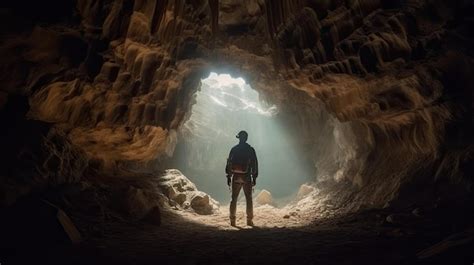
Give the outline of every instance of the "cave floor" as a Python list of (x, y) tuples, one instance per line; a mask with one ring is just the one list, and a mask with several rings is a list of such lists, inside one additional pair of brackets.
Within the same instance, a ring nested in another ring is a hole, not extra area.
[[(472, 264), (474, 257), (472, 250), (474, 240), (469, 244), (460, 248), (459, 252), (452, 252), (445, 256), (419, 260), (417, 256), (420, 252), (440, 242), (447, 237), (466, 228), (453, 229), (453, 220), (462, 220), (461, 216), (455, 217), (445, 212), (427, 213), (421, 217), (414, 216), (411, 212), (397, 213), (390, 209), (373, 209), (343, 214), (336, 210), (322, 192), (315, 197), (310, 197), (280, 208), (256, 205), (254, 209), (254, 227), (245, 226), (245, 203), (239, 203), (237, 214), (237, 227), (230, 226), (228, 218), (228, 205), (221, 205), (218, 212), (211, 215), (199, 215), (190, 210), (163, 208), (161, 214), (161, 225), (157, 226), (143, 221), (135, 221), (108, 213), (104, 215), (90, 215), (90, 211), (70, 212), (71, 217), (85, 239), (82, 243), (74, 246), (41, 246), (35, 245), (33, 249), (22, 249), (4, 264), (273, 264), (468, 264)], [(409, 218), (395, 222), (387, 222), (387, 216), (395, 214)], [(474, 238), (474, 228), (471, 237)]]
[(162, 214), (163, 224), (159, 227), (147, 224), (133, 224), (120, 222), (110, 223), (100, 236), (89, 240), (89, 257), (93, 256), (92, 260), (87, 260), (88, 264), (96, 263), (131, 264), (417, 264), (421, 263), (416, 256), (418, 252), (436, 243), (445, 236), (438, 225), (423, 224), (423, 229), (412, 227), (396, 227), (383, 224), (385, 217), (380, 211), (374, 210), (327, 218), (321, 218), (308, 222), (309, 212), (284, 218), (282, 216), (287, 209), (277, 209), (269, 207), (256, 207), (255, 227), (246, 227), (242, 204), (238, 212), (238, 227), (231, 227), (227, 222), (227, 207), (221, 206), (221, 212), (213, 215), (202, 216), (189, 212), (164, 211)]
[[(85, 236), (85, 241), (77, 246), (48, 247), (36, 249), (36, 253), (18, 256), (18, 260), (9, 264), (31, 264), (32, 258), (39, 264), (472, 264), (472, 251), (461, 249), (461, 254), (454, 255), (459, 260), (452, 260), (453, 255), (440, 259), (417, 260), (417, 253), (441, 241), (452, 233), (446, 225), (423, 219), (414, 224), (387, 224), (386, 217), (390, 212), (386, 210), (366, 210), (344, 215), (326, 216), (310, 219), (315, 213), (308, 209), (284, 218), (289, 209), (285, 208), (279, 209), (268, 206), (255, 207), (255, 227), (245, 226), (244, 205), (238, 205), (238, 227), (232, 227), (228, 224), (227, 213), (227, 206), (221, 206), (221, 212), (211, 215), (200, 215), (190, 212), (167, 209), (162, 211), (162, 222), (160, 226), (117, 218), (111, 218), (106, 222), (99, 223), (97, 217), (72, 216), (81, 231), (90, 231)], [(468, 252), (471, 256), (462, 256)], [(470, 263), (463, 263), (467, 258)], [(295, 207), (290, 208), (296, 212)]]
[[(409, 211), (396, 212), (392, 209), (370, 209), (344, 214), (338, 211), (325, 193), (317, 193), (316, 197), (308, 197), (280, 208), (264, 205), (254, 207), (254, 227), (245, 226), (245, 206), (242, 202), (238, 204), (237, 219), (237, 227), (230, 226), (228, 218), (228, 205), (221, 205), (218, 212), (211, 215), (199, 215), (190, 210), (176, 209), (166, 207), (161, 210), (161, 225), (157, 226), (143, 221), (133, 221), (111, 212), (91, 215), (91, 211), (86, 206), (85, 211), (70, 211), (70, 216), (84, 237), (84, 241), (78, 245), (70, 246), (64, 245), (55, 247), (34, 245), (34, 249), (23, 249), (16, 252), (9, 261), (4, 263), (0, 254), (1, 264), (273, 264), (452, 264), (471, 264), (474, 260), (474, 240), (467, 245), (445, 255), (419, 260), (418, 256), (420, 252), (461, 231), (468, 231), (465, 227), (472, 227), (471, 219), (453, 215), (456, 211), (446, 212), (447, 207), (438, 212), (426, 212), (421, 216), (416, 216)], [(394, 214), (404, 218), (394, 222), (387, 222), (387, 217)], [(464, 224), (453, 229), (453, 220), (464, 220)], [(474, 239), (474, 228), (472, 230), (469, 238)]]
[(294, 228), (309, 225), (316, 215), (315, 212), (314, 206), (305, 208), (292, 205), (288, 205), (282, 208), (279, 208), (268, 205), (256, 205), (254, 208), (254, 228), (246, 225), (245, 203), (239, 203), (237, 209), (236, 227), (230, 226), (229, 223), (229, 205), (221, 206), (218, 212), (210, 215), (201, 215), (197, 214), (192, 211), (178, 211), (177, 213), (184, 218), (193, 222), (206, 226), (212, 227), (221, 230), (232, 230), (255, 229), (271, 229)]

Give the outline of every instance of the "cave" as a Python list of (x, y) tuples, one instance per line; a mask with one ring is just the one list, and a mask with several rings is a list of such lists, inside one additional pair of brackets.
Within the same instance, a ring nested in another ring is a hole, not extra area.
[[(49, 0), (36, 3), (20, 0), (0, 4), (1, 21), (0, 122), (0, 162), (0, 264), (265, 264), (470, 264), (474, 262), (473, 108), (474, 70), (473, 39), (474, 3), (467, 0), (444, 1), (416, 0), (244, 0), (157, 1), (153, 0)], [(254, 224), (246, 223), (244, 191), (237, 198), (236, 226), (228, 222), (232, 186), (226, 179), (229, 151), (239, 140), (235, 135), (244, 129), (258, 159), (258, 174), (251, 192)]]
[(234, 136), (241, 130), (246, 130), (250, 133), (249, 140), (258, 152), (259, 171), (265, 172), (266, 178), (261, 178), (261, 187), (253, 193), (258, 194), (260, 190), (264, 189), (270, 192), (274, 198), (283, 201), (298, 191), (299, 186), (312, 180), (312, 175), (307, 167), (312, 165), (310, 161), (301, 161), (306, 155), (297, 153), (294, 138), (281, 124), (277, 106), (260, 101), (258, 92), (253, 89), (241, 78), (233, 78), (228, 74), (219, 74), (211, 72), (209, 76), (201, 80), (201, 87), (195, 95), (195, 103), (192, 107), (189, 117), (178, 130), (178, 138), (183, 140), (178, 142), (173, 157), (174, 164), (171, 168), (177, 168), (202, 190), (210, 195), (220, 202), (226, 202), (230, 201), (228, 188), (222, 187), (225, 182), (223, 167), (229, 154), (230, 148), (238, 143)]

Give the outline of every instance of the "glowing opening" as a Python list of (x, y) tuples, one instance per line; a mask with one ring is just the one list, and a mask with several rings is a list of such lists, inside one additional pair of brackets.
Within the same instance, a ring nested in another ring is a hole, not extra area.
[(239, 130), (246, 130), (249, 134), (248, 143), (255, 148), (259, 162), (259, 176), (254, 194), (258, 194), (261, 189), (269, 190), (279, 207), (293, 198), (301, 185), (311, 180), (311, 175), (306, 171), (301, 158), (292, 142), (292, 137), (278, 121), (279, 114), (276, 106), (261, 102), (257, 91), (253, 90), (242, 78), (233, 78), (227, 74), (221, 74), (211, 73), (207, 78), (203, 79), (200, 90), (195, 94), (196, 102), (193, 106), (190, 117), (183, 125), (180, 132), (181, 136), (176, 152), (177, 166), (198, 188), (224, 204), (229, 202), (230, 196), (226, 181), (224, 169), (230, 149), (239, 142), (235, 136)]

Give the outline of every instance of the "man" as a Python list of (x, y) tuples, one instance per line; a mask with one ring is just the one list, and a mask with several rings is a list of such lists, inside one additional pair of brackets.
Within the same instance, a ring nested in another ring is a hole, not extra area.
[(230, 206), (230, 222), (232, 226), (236, 226), (236, 215), (237, 199), (241, 189), (243, 188), (246, 200), (247, 226), (253, 226), (253, 212), (252, 189), (256, 184), (256, 179), (258, 176), (258, 162), (254, 148), (247, 143), (248, 135), (246, 131), (240, 131), (236, 137), (239, 139), (239, 143), (231, 149), (227, 162), (226, 169), (225, 169), (227, 176), (227, 184), (232, 187), (232, 196)]

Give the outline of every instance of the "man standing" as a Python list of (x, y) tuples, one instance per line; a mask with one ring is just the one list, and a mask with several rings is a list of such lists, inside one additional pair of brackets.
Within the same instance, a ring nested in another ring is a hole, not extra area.
[(253, 212), (252, 189), (256, 184), (256, 179), (258, 175), (258, 162), (254, 148), (247, 143), (248, 135), (246, 131), (240, 131), (236, 137), (239, 139), (239, 143), (231, 149), (227, 162), (225, 171), (227, 175), (227, 184), (232, 187), (232, 197), (230, 205), (230, 222), (232, 226), (236, 226), (236, 215), (237, 199), (241, 189), (243, 188), (246, 200), (247, 225), (253, 226)]

